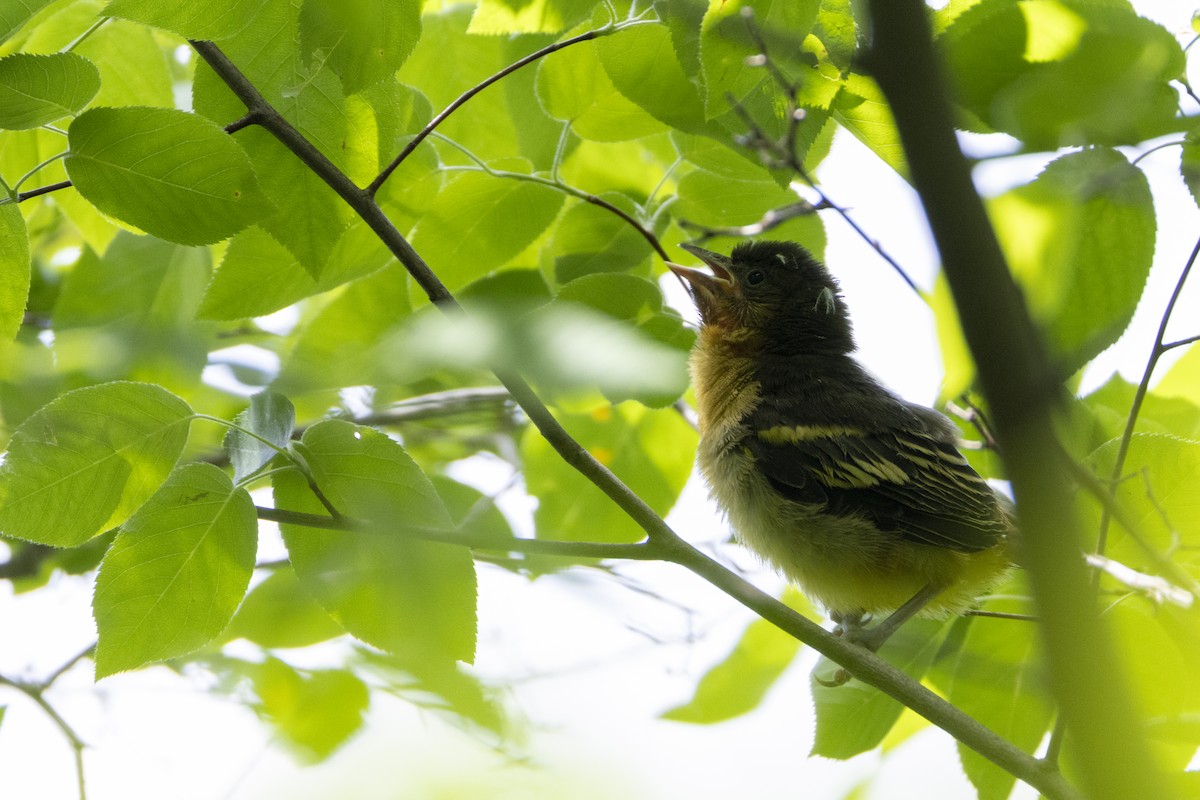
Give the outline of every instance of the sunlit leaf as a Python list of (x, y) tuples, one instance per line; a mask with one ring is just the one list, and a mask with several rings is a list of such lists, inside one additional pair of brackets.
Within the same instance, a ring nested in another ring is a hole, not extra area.
[[(874, 688), (853, 680), (843, 685), (831, 688), (820, 684), (814, 679), (830, 680), (840, 667), (822, 656), (813, 670), (813, 691), (817, 722), (812, 754), (832, 758), (845, 759), (877, 747), (895, 723), (904, 707), (897, 701)], [(914, 619), (904, 624), (880, 650), (880, 656), (914, 679), (920, 680), (933, 661), (951, 624), (945, 621)]]
[(223, 641), (243, 638), (268, 649), (304, 647), (344, 635), (344, 631), (301, 585), (294, 571), (286, 566), (275, 571), (250, 591), (222, 636)]
[(121, 524), (151, 496), (173, 468), (186, 443), (192, 411), (182, 400), (161, 388), (146, 384), (119, 382), (84, 388), (64, 394), (25, 420), (13, 434), (0, 473), (0, 529), (10, 536), (61, 547), (77, 546), (103, 531)]
[(643, 25), (600, 39), (595, 46), (606, 73), (620, 93), (666, 124), (683, 131), (698, 132), (707, 129), (703, 100), (697, 88), (688, 78), (674, 53), (668, 28), (658, 25)]
[[(691, 471), (697, 435), (673, 409), (651, 410), (631, 402), (616, 406), (600, 405), (589, 414), (560, 414), (560, 419), (571, 434), (597, 459), (612, 470), (659, 514), (665, 515), (674, 504)], [(598, 541), (636, 541), (645, 537), (644, 531), (589, 481), (565, 463), (536, 430), (529, 429), (521, 441), (528, 491), (540, 500), (534, 515), (538, 533), (541, 538)]]
[(227, 238), (264, 215), (266, 201), (259, 189), (253, 168), (241, 147), (211, 121), (199, 116), (169, 109), (135, 108), (95, 108), (78, 117), (70, 128), (70, 153), (65, 162), (67, 172), (79, 192), (103, 211), (162, 238), (184, 244), (207, 244)]
[(4, 42), (15, 33), (41, 9), (50, 4), (53, 0), (7, 0), (0, 4), (0, 42)]
[(235, 488), (222, 470), (209, 464), (193, 463), (176, 470), (149, 501), (125, 523), (100, 567), (93, 604), (99, 637), (96, 653), (97, 678), (190, 653), (214, 639), (228, 624), (245, 593), (254, 564), (257, 538), (257, 520), (252, 499), (244, 489)]
[(19, 53), (0, 58), (0, 128), (13, 129), (29, 129), (77, 114), (90, 102), (100, 88), (100, 75), (95, 66), (88, 60), (72, 53), (60, 53), (49, 55), (34, 55)]
[(23, 217), (16, 204), (0, 205), (0, 342), (14, 338), (22, 324), (30, 288), (31, 275), (29, 242)]
[(342, 2), (338, 0), (305, 0), (300, 17), (300, 47), (307, 56), (322, 50), (321, 58), (341, 79), (347, 94), (355, 93), (395, 73), (411, 53), (421, 35), (421, 3), (417, 0), (359, 0), (355, 2)]
[[(281, 525), (292, 562), (302, 583), (331, 615), (353, 635), (370, 644), (395, 653), (420, 652), (444, 663), (472, 660), (474, 654), (476, 587), (472, 555), (463, 547), (414, 539), (412, 528), (447, 530), (450, 523), (445, 507), (425, 475), (397, 443), (376, 430), (337, 420), (326, 420), (307, 429), (297, 449), (317, 485), (334, 508), (350, 517), (368, 521), (364, 528), (352, 531), (321, 530), (290, 524)], [(279, 508), (317, 514), (329, 514), (297, 470), (274, 474), (275, 502)]]
[(1148, 276), (1153, 257), (1156, 229), (1154, 205), (1146, 176), (1117, 151), (1097, 148), (1066, 155), (1051, 163), (1036, 180), (992, 199), (987, 207), (1010, 266), (1021, 283), (1035, 319), (1045, 328), (1064, 374), (1070, 374), (1115, 341), (1131, 319)]
[(369, 692), (362, 680), (347, 670), (315, 670), (302, 672), (273, 657), (257, 668), (252, 678), (259, 710), (277, 728), (284, 739), (306, 760), (319, 761), (328, 757), (362, 726), (364, 713), (369, 705)]
[(251, 23), (267, 0), (190, 0), (186, 3), (172, 2), (162, 2), (158, 0), (113, 0), (104, 8), (104, 13), (110, 16), (124, 18), (155, 27), (166, 29), (190, 39), (212, 40), (225, 38), (235, 34)]

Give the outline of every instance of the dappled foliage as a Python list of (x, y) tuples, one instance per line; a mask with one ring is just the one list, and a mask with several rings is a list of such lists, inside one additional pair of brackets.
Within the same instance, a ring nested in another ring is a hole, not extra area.
[[(665, 256), (692, 239), (718, 251), (757, 234), (796, 241), (823, 257), (827, 214), (844, 213), (813, 178), (836, 136), (855, 136), (902, 178), (909, 168), (887, 103), (869, 68), (869, 33), (848, 0), (592, 2), (588, 0), (481, 0), (476, 4), (262, 0), (28, 2), (0, 6), (0, 527), (9, 556), (3, 575), (23, 591), (51, 591), (54, 572), (95, 575), (96, 677), (162, 663), (206, 669), (241, 694), (307, 758), (325, 758), (358, 729), (373, 692), (391, 690), (500, 738), (509, 723), (494, 690), (470, 671), (477, 640), (477, 568), (549, 574), (646, 538), (647, 527), (546, 433), (513, 381), (528, 381), (576, 442), (661, 516), (671, 511), (691, 473), (697, 435), (687, 422), (689, 328), (660, 292)], [(1161, 227), (1138, 153), (1163, 144), (1180, 163), (1180, 180), (1200, 199), (1199, 101), (1186, 81), (1187, 43), (1118, 0), (977, 0), (931, 12), (962, 129), (997, 140), (1012, 153), (1044, 153), (1046, 166), (1036, 179), (986, 199), (989, 215), (1066, 388), (1125, 331), (1143, 294)], [(1115, 375), (1098, 390), (1063, 401), (1062, 445), (1102, 490), (1078, 493), (1082, 536), (1093, 550), (1105, 616), (1118, 639), (1148, 727), (1111, 735), (1148, 737), (1165, 768), (1183, 780), (1200, 744), (1200, 610), (1200, 352), (1194, 345), (1146, 392), (1157, 358), (1200, 333), (1186, 328), (1174, 342), (1161, 334), (1141, 387)], [(1028, 753), (1036, 751), (1055, 723), (1035, 627), (959, 619), (910, 623), (881, 655)], [(759, 619), (668, 719), (711, 724), (751, 711), (796, 656), (797, 641)], [(880, 746), (904, 708), (874, 687), (815, 688), (818, 754), (842, 759)], [(592, 551), (529, 545), (489, 497), (450, 477), (452, 466), (483, 452), (505, 461), (536, 504), (533, 541), (597, 544)], [(935, 313), (945, 364), (944, 400), (985, 406), (949, 293), (942, 282), (919, 291)], [(1006, 798), (1015, 776), (963, 746), (962, 765), (982, 798)], [(340, 638), (353, 643), (339, 669), (302, 670), (283, 651)], [(1036, 614), (1019, 574), (983, 609)], [(279, 522), (287, 560), (255, 563), (262, 522)], [(985, 477), (1004, 479), (1000, 459), (984, 446), (970, 456)], [(820, 611), (789, 595), (787, 603), (818, 619)]]

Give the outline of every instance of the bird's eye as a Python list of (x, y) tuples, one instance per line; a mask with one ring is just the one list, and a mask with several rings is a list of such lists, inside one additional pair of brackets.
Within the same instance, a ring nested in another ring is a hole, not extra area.
[(747, 284), (753, 286), (762, 283), (765, 278), (765, 273), (760, 270), (751, 270), (746, 276), (746, 280)]

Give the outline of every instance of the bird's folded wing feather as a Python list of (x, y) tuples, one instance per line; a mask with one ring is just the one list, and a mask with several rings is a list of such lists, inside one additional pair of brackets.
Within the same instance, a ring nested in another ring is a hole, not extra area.
[(910, 540), (965, 552), (981, 551), (998, 543), (1009, 527), (992, 489), (974, 470), (952, 444), (922, 431), (897, 430), (873, 431), (841, 425), (782, 425), (757, 430), (745, 440), (758, 468), (780, 494), (795, 502), (824, 505), (824, 512), (842, 516), (856, 515), (871, 520), (879, 529), (893, 531)]

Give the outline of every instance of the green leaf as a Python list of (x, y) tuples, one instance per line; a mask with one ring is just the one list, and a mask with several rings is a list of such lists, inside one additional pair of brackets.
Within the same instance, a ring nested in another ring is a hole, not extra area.
[(793, 79), (798, 79), (802, 62), (798, 57), (802, 52), (801, 44), (816, 20), (820, 0), (740, 0), (736, 3), (712, 0), (703, 19), (700, 40), (700, 55), (707, 113), (710, 118), (728, 112), (731, 102), (740, 103), (753, 94), (766, 90), (772, 93), (783, 88), (774, 86), (770, 72), (762, 67), (749, 64), (746, 60), (763, 52), (751, 29), (752, 25), (765, 42), (768, 56), (776, 67)]
[[(415, 539), (409, 534), (412, 528), (448, 530), (450, 523), (445, 507), (425, 475), (397, 443), (378, 431), (338, 420), (326, 420), (307, 429), (298, 449), (316, 484), (340, 514), (367, 521), (366, 527), (352, 531), (317, 530), (290, 524), (281, 525), (292, 562), (303, 584), (338, 622), (360, 640), (394, 653), (417, 651), (446, 663), (473, 659), (476, 631), (476, 580), (471, 555), (465, 548)], [(276, 507), (311, 513), (327, 513), (298, 471), (276, 473), (274, 480)]]
[(246, 153), (222, 129), (203, 117), (168, 109), (136, 108), (95, 108), (76, 118), (69, 131), (70, 154), (65, 161), (67, 172), (79, 192), (101, 210), (164, 239), (190, 245), (208, 244), (225, 239), (263, 216), (265, 201)]
[[(822, 656), (813, 670), (813, 692), (817, 723), (812, 754), (830, 758), (845, 759), (877, 747), (892, 728), (904, 708), (900, 703), (874, 688), (856, 681), (832, 688), (818, 684), (815, 678), (830, 679), (838, 666)], [(907, 622), (890, 638), (880, 651), (880, 656), (914, 679), (919, 681), (933, 661), (952, 622), (933, 620), (915, 619)]]
[(1194, 131), (1188, 133), (1182, 146), (1180, 170), (1184, 183), (1196, 204), (1200, 206), (1200, 131)]
[[(1193, 490), (1200, 478), (1200, 443), (1158, 434), (1135, 434), (1131, 441), (1121, 481), (1117, 486), (1115, 496), (1139, 525), (1147, 545), (1160, 553), (1171, 554), (1171, 558), (1194, 575), (1200, 576), (1200, 563), (1195, 555), (1200, 547), (1200, 496)], [(1111, 530), (1105, 555), (1133, 569), (1157, 574), (1158, 568), (1133, 537), (1115, 526)], [(1090, 459), (1096, 474), (1106, 479), (1111, 475), (1120, 443), (1114, 439), (1100, 448)], [(1090, 518), (1097, 521), (1099, 512), (1094, 503), (1089, 503)]]
[(508, 0), (481, 0), (472, 17), (467, 32), (471, 34), (496, 35), (519, 33), (559, 33), (576, 24), (592, 10), (593, 4), (588, 0), (521, 0), (515, 3)]
[[(620, 217), (603, 208), (587, 202), (577, 202), (567, 209), (556, 225), (551, 247), (554, 259), (554, 277), (562, 284), (585, 275), (602, 272), (624, 272), (646, 264), (653, 251), (649, 243), (641, 233)], [(625, 194), (612, 193), (604, 198), (636, 219), (636, 210)]]
[(306, 0), (300, 15), (299, 26), (301, 51), (308, 57), (321, 49), (321, 58), (341, 79), (347, 94), (353, 94), (394, 74), (410, 55), (421, 35), (421, 2), (417, 0), (359, 0), (355, 3), (338, 0)]
[(123, 18), (171, 31), (189, 39), (206, 40), (219, 40), (234, 35), (253, 22), (267, 0), (191, 0), (187, 3), (165, 2), (158, 0), (112, 0), (103, 11), (108, 16)]
[(388, 268), (350, 284), (297, 333), (295, 346), (282, 364), (276, 388), (294, 396), (318, 389), (336, 390), (346, 386), (379, 384), (387, 373), (388, 364), (382, 355), (381, 342), (409, 313), (407, 276), (400, 268)]
[(362, 727), (364, 711), (368, 708), (370, 696), (367, 687), (358, 677), (346, 670), (320, 670), (300, 672), (281, 661), (271, 658), (257, 668), (253, 677), (254, 687), (261, 713), (274, 724), (287, 742), (294, 746), (299, 755), (310, 761), (318, 761), (328, 757)]
[(167, 60), (152, 31), (139, 24), (113, 18), (97, 30), (75, 48), (74, 52), (92, 61), (99, 70), (101, 81), (100, 89), (91, 103), (95, 106), (136, 106), (169, 107), (174, 106), (173, 82)]
[(233, 238), (217, 271), (207, 289), (197, 315), (202, 319), (231, 320), (267, 315), (312, 295), (318, 294), (377, 271), (393, 260), (393, 256), (364, 222), (358, 220), (346, 229), (331, 252), (329, 259), (319, 278), (315, 279), (285, 247), (258, 226), (246, 229)]
[[(600, 141), (620, 141), (638, 138), (663, 130), (663, 124), (625, 97), (610, 80), (598, 56), (596, 42), (590, 41), (574, 45), (555, 54), (554, 58), (542, 59), (537, 68), (536, 94), (545, 112), (559, 121), (569, 122), (574, 133), (585, 139)], [(622, 73), (622, 79), (632, 79), (630, 75)], [(680, 112), (685, 118), (690, 112)], [(614, 37), (630, 32), (625, 30)]]
[(1067, 145), (1095, 144), (1112, 145), (1131, 144), (1174, 130), (1178, 98), (1169, 83), (1181, 74), (1185, 65), (1182, 49), (1172, 34), (1123, 3), (1098, 3), (1087, 0), (983, 0), (957, 17), (938, 39), (956, 92), (965, 109), (992, 128), (1012, 134), (1034, 149), (1052, 150)]
[(532, 243), (554, 220), (564, 200), (563, 194), (545, 186), (520, 180), (498, 178), (482, 173), (468, 172), (450, 182), (437, 196), (413, 232), (411, 239), (413, 247), (421, 254), (452, 292), (506, 263)]
[[(698, 684), (693, 697), (688, 702), (662, 713), (662, 719), (702, 724), (718, 723), (748, 713), (759, 706), (770, 689), (794, 660), (801, 646), (799, 641), (766, 620), (756, 619), (746, 629), (735, 647), (726, 658), (708, 670)], [(794, 589), (790, 589), (786, 603), (809, 608), (807, 601)]]
[(1071, 374), (1117, 340), (1129, 322), (1143, 290), (1153, 258), (1156, 227), (1154, 206), (1146, 176), (1117, 151), (1098, 148), (1070, 154), (1053, 161), (1036, 180), (992, 199), (987, 206), (1009, 264), (1021, 284), (1035, 319), (1045, 328), (1063, 373)]
[[(1036, 624), (976, 617), (968, 621), (966, 635), (954, 658), (935, 666), (932, 676), (947, 692), (947, 699), (977, 720), (1027, 752), (1035, 750), (1045, 734), (1053, 716), (1053, 706), (1045, 690), (1045, 676), (1037, 640)], [(1015, 780), (1013, 776), (960, 743), (959, 752), (964, 770), (983, 800), (1003, 800), (1010, 795)], [(1029, 604), (1015, 600), (1010, 596), (988, 600), (981, 607), (986, 611), (1030, 614)]]
[(275, 571), (250, 591), (222, 636), (223, 642), (242, 638), (269, 649), (305, 647), (344, 635), (344, 631), (301, 585), (293, 569), (285, 567)]
[(154, 385), (118, 382), (69, 391), (32, 415), (14, 431), (0, 473), (0, 528), (6, 535), (60, 547), (75, 547), (101, 532), (121, 524), (149, 498), (174, 467), (186, 443), (192, 411), (181, 399)]
[(35, 128), (78, 113), (90, 102), (100, 88), (100, 75), (95, 65), (83, 57), (70, 53), (60, 53), (49, 55), (36, 55), (17, 53), (0, 59), (0, 128), (21, 130)]
[[(299, 6), (285, 0), (269, 0), (253, 24), (221, 44), (222, 48), (275, 108), (335, 165), (360, 182), (372, 178), (378, 159), (367, 156), (367, 148), (350, 146), (359, 139), (348, 132), (362, 127), (352, 123), (341, 83), (335, 74), (314, 64), (311, 70), (297, 49)], [(267, 131), (253, 126), (237, 133), (236, 140), (244, 147), (274, 212), (261, 220), (260, 225), (288, 249), (315, 279), (320, 276), (341, 236), (355, 215), (328, 185)], [(205, 63), (196, 67), (193, 93), (195, 110), (223, 126), (245, 115), (245, 107)]]
[(23, 322), (31, 281), (31, 263), (29, 241), (23, 217), (16, 203), (0, 206), (0, 341), (8, 341), (16, 336)]
[(226, 627), (245, 594), (254, 565), (257, 539), (257, 519), (253, 502), (246, 490), (234, 487), (225, 472), (210, 464), (194, 463), (177, 468), (154, 496), (125, 523), (101, 564), (92, 605), (99, 635), (96, 653), (97, 678), (190, 653), (211, 641)]
[[(661, 516), (671, 510), (691, 472), (697, 436), (694, 430), (672, 409), (652, 410), (630, 402), (615, 406), (599, 405), (588, 414), (558, 414), (565, 427), (596, 459), (609, 468)], [(527, 429), (521, 444), (528, 492), (539, 500), (534, 519), (540, 538), (616, 542), (641, 541), (646, 535), (615, 503), (564, 461), (534, 428)]]
[(791, 190), (769, 181), (736, 180), (704, 170), (693, 170), (680, 180), (677, 191), (678, 201), (674, 210), (677, 216), (694, 224), (714, 227), (737, 226), (759, 222), (768, 211), (799, 202), (800, 198)]
[(234, 423), (240, 427), (228, 429), (224, 443), (235, 471), (234, 480), (240, 481), (257, 471), (277, 455), (278, 451), (287, 448), (295, 427), (295, 411), (290, 401), (284, 396), (275, 392), (264, 391), (251, 396), (249, 407), (234, 417)]
[(599, 39), (595, 47), (606, 73), (619, 92), (659, 120), (679, 130), (696, 133), (708, 130), (703, 101), (696, 87), (688, 78), (674, 53), (669, 30), (664, 25), (642, 25)]
[(851, 73), (832, 104), (833, 118), (863, 143), (901, 176), (907, 178), (907, 158), (890, 109), (878, 85), (873, 79), (857, 73)]
[(0, 0), (0, 43), (8, 40), (12, 35), (18, 31), (43, 8), (50, 4), (53, 0)]
[(83, 371), (101, 381), (116, 377), (133, 377), (184, 392), (197, 385), (215, 339), (213, 326), (194, 320), (201, 295), (212, 271), (208, 249), (185, 247), (151, 237), (122, 232), (115, 238), (101, 258), (86, 248), (72, 271), (63, 280), (53, 314), (56, 354), (62, 362), (78, 361)]

